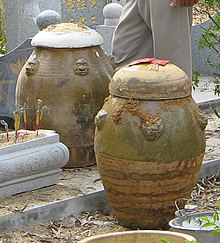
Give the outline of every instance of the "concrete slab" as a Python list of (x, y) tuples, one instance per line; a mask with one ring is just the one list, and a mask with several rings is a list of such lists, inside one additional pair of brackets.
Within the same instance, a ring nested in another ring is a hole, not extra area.
[(205, 101), (199, 102), (197, 103), (199, 108), (204, 112), (207, 113), (213, 113), (214, 110), (212, 109), (214, 108), (217, 110), (215, 111), (220, 111), (220, 96), (219, 98), (212, 100)]

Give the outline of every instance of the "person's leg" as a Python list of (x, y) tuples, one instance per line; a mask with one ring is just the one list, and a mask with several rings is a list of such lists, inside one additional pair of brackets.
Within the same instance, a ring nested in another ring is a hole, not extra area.
[(191, 8), (179, 7), (170, 7), (170, 0), (127, 0), (123, 13), (118, 26), (117, 27), (113, 39), (113, 55), (119, 68), (133, 60), (146, 57), (154, 57), (160, 59), (169, 59), (171, 63), (175, 64), (184, 70), (188, 75), (191, 80), (192, 73), (191, 42), (191, 27), (192, 15)]
[[(171, 63), (175, 64), (184, 70), (191, 80), (192, 74), (192, 69), (191, 46), (191, 29), (192, 13), (191, 8), (181, 7), (169, 7), (170, 0), (149, 0), (150, 18), (153, 41), (154, 57), (160, 59), (169, 59)], [(148, 24), (149, 13), (145, 12), (144, 8), (146, 4), (145, 0), (139, 0), (138, 5), (139, 11), (141, 15), (146, 21)]]
[[(137, 4), (137, 0), (127, 0), (125, 5), (123, 9), (122, 15), (114, 33), (112, 47), (112, 54), (114, 57), (117, 65), (117, 69), (134, 60), (146, 57), (153, 57), (153, 51), (152, 34), (150, 28), (148, 27), (150, 24), (150, 16), (146, 13), (150, 13), (147, 9), (149, 0), (145, 0), (145, 20), (141, 16)], [(148, 23), (146, 22), (148, 18)]]

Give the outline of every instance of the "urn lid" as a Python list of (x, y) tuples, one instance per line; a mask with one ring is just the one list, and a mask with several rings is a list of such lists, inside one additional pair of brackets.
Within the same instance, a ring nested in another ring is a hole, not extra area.
[(131, 66), (127, 65), (118, 70), (114, 75), (111, 82), (109, 86), (109, 90), (112, 95), (124, 98), (128, 98), (150, 100), (173, 99), (179, 98), (183, 98), (191, 95), (191, 91), (192, 85), (188, 77), (185, 72), (178, 67), (172, 64), (161, 65), (149, 63), (139, 63), (141, 64)]
[(102, 36), (92, 29), (79, 23), (61, 23), (57, 24), (51, 25), (41, 31), (34, 36), (31, 43), (32, 46), (44, 47), (59, 48), (81, 48), (100, 45), (104, 43)]

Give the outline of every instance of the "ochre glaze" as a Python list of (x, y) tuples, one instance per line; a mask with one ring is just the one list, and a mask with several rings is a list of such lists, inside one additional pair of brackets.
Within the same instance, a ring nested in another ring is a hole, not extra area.
[[(49, 108), (49, 113), (43, 117), (41, 128), (55, 130), (60, 136), (61, 141), (70, 149), (70, 159), (66, 167), (81, 167), (95, 164), (95, 159), (93, 147), (94, 139), (94, 120), (95, 116), (103, 104), (104, 100), (108, 95), (108, 86), (113, 73), (113, 69), (109, 61), (100, 46), (73, 49), (69, 48), (58, 49), (50, 48), (36, 47), (33, 53), (23, 68), (18, 78), (16, 92), (16, 103), (23, 106), (25, 102), (28, 107), (27, 114), (29, 123), (27, 128), (33, 129), (35, 125), (37, 99), (41, 99), (45, 105)], [(29, 76), (26, 71), (29, 62), (34, 59), (38, 64), (38, 68)]]

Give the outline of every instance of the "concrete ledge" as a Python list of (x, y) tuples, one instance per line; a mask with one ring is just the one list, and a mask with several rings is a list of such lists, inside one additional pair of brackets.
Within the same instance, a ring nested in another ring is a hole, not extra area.
[(213, 107), (217, 109), (217, 110), (220, 109), (220, 98), (218, 99), (208, 101), (200, 102), (197, 104), (202, 111), (206, 113), (213, 113)]
[(201, 178), (209, 177), (215, 174), (220, 171), (220, 158), (216, 160), (204, 161), (203, 163), (200, 171), (199, 180), (203, 179)]
[[(214, 160), (204, 161), (202, 165), (199, 177), (199, 181), (200, 180), (205, 177), (208, 177), (215, 174), (219, 171), (220, 171), (220, 156), (219, 154), (219, 159)], [(197, 104), (201, 110), (205, 113), (213, 113), (213, 107), (217, 109), (217, 112), (220, 108), (220, 97), (219, 99), (211, 100), (203, 102), (201, 102), (197, 103)]]
[(76, 216), (83, 212), (88, 211), (95, 212), (93, 211), (98, 211), (102, 213), (106, 214), (110, 213), (109, 203), (108, 202), (104, 191), (100, 191), (95, 193), (80, 197), (68, 199), (60, 201), (43, 206), (37, 207), (32, 209), (17, 213), (7, 216), (8, 215), (0, 217), (0, 233), (6, 232), (15, 229), (27, 226), (32, 225), (40, 224), (48, 222), (51, 220), (63, 218), (73, 215)]

